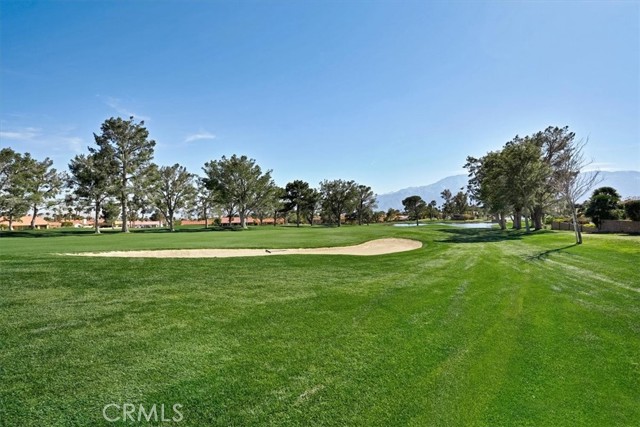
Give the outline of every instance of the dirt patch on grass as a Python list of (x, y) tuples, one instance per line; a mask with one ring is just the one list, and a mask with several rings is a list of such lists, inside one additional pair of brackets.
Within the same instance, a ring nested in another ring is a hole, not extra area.
[(417, 240), (393, 238), (386, 238), (369, 241), (358, 245), (339, 247), (305, 248), (289, 249), (188, 249), (166, 250), (123, 251), (101, 252), (69, 253), (64, 255), (83, 256), (141, 258), (216, 258), (262, 256), (293, 255), (306, 254), (341, 255), (372, 256), (415, 250), (422, 247), (422, 243)]

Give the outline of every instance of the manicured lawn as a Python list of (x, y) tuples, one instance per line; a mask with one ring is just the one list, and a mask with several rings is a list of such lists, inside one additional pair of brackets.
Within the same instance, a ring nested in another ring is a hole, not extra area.
[[(587, 235), (583, 246), (573, 246), (571, 232), (520, 233), (432, 226), (398, 228), (379, 225), (334, 228), (262, 227), (240, 232), (206, 232), (190, 229), (174, 233), (151, 231), (122, 234), (61, 231), (0, 234), (0, 426), (159, 425), (163, 423), (107, 423), (101, 411), (108, 404), (165, 405), (171, 418), (171, 405), (181, 403), (182, 422), (165, 422), (165, 426), (247, 425), (582, 426), (640, 426), (640, 237)], [(123, 259), (66, 257), (56, 253), (106, 250), (232, 247), (278, 248), (346, 245), (383, 237), (407, 237), (423, 241), (422, 250), (374, 257), (328, 256), (313, 255), (222, 259)]]

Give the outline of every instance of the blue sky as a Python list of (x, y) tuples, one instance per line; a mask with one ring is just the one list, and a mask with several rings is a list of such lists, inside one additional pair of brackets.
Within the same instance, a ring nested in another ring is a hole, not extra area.
[(589, 137), (587, 154), (601, 170), (640, 170), (640, 6), (638, 2), (557, 2), (253, 1), (226, 2), (184, 1), (1, 1), (0, 12), (0, 145), (52, 158), (62, 170), (74, 154), (84, 152), (105, 119), (114, 116), (143, 118), (157, 144), (155, 161), (160, 164), (181, 163), (198, 174), (204, 162), (237, 153), (254, 157), (264, 169), (271, 169), (278, 185), (300, 178), (316, 186), (321, 179), (353, 179), (383, 193), (410, 186), (424, 185), (461, 171), (467, 155), (481, 155), (500, 146), (517, 134), (529, 134), (551, 125), (568, 126), (580, 137)]

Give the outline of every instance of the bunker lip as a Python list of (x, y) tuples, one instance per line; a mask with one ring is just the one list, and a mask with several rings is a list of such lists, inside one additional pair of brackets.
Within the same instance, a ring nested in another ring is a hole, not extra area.
[(280, 249), (276, 248), (260, 249), (181, 249), (159, 250), (123, 251), (100, 252), (68, 253), (62, 255), (79, 256), (108, 257), (143, 258), (218, 258), (264, 256), (291, 255), (309, 254), (371, 256), (402, 252), (418, 249), (422, 247), (422, 243), (413, 239), (390, 238), (372, 240), (358, 245), (335, 247)]

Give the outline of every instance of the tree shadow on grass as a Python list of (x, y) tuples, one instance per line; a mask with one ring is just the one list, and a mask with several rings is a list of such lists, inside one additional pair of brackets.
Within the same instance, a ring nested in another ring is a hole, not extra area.
[(573, 244), (565, 246), (560, 248), (552, 249), (538, 253), (539, 254), (532, 255), (525, 257), (525, 260), (530, 261), (543, 261), (549, 257), (549, 255), (560, 252), (564, 251), (567, 249), (577, 246), (577, 245), (578, 244), (574, 243)]
[(92, 230), (84, 229), (69, 229), (67, 230), (42, 230), (8, 231), (0, 231), (0, 238), (38, 238), (61, 237), (72, 236), (87, 235), (87, 236), (96, 234)]
[(520, 240), (529, 236), (549, 233), (549, 231), (544, 230), (540, 230), (528, 233), (523, 230), (509, 230), (487, 229), (440, 229), (439, 232), (450, 234), (448, 238), (440, 240), (436, 242), (449, 243), (485, 243), (505, 241)]

